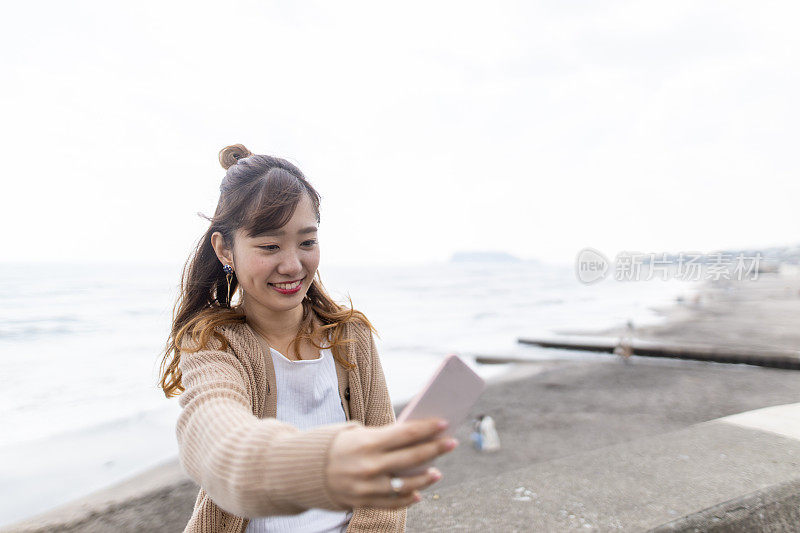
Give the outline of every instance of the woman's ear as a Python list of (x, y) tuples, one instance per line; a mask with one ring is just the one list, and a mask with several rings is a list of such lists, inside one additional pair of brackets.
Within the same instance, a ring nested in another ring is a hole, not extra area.
[(211, 244), (218, 258), (223, 265), (229, 265), (233, 266), (233, 255), (232, 250), (225, 245), (223, 236), (218, 230), (211, 235)]

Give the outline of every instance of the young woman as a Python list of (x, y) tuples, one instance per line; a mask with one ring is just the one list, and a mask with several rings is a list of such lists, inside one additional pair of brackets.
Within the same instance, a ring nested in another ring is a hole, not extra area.
[(251, 154), (243, 145), (232, 145), (220, 151), (220, 162), (226, 171), (214, 217), (184, 269), (170, 337), (164, 355), (160, 385), (168, 397), (179, 395), (181, 410), (176, 426), (180, 463), (200, 488), (186, 531), (262, 532), (405, 531), (406, 508), (420, 499), (419, 491), (442, 477), (436, 468), (418, 476), (398, 477), (391, 473), (416, 466), (452, 450), (459, 443), (440, 434), (445, 426), (441, 419), (396, 423), (373, 335), (374, 328), (362, 312), (336, 304), (325, 291), (317, 270), (321, 256), (317, 237), (320, 197), (296, 166), (280, 158)]

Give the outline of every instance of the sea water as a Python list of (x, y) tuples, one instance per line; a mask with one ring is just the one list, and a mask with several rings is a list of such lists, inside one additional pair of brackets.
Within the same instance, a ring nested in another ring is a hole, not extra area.
[[(175, 421), (179, 411), (176, 398), (167, 399), (157, 385), (161, 354), (169, 331), (173, 305), (178, 293), (181, 264), (1, 264), (0, 281), (4, 304), (0, 310), (0, 424), (0, 525), (11, 523), (114, 483), (176, 455)], [(571, 266), (555, 266), (532, 261), (506, 262), (465, 261), (406, 266), (332, 266), (320, 269), (321, 281), (334, 299), (364, 312), (379, 332), (375, 338), (391, 398), (396, 405), (413, 396), (448, 353), (458, 353), (481, 375), (488, 378), (508, 370), (506, 365), (481, 365), (474, 363), (474, 355), (500, 355), (533, 358), (592, 357), (587, 353), (556, 351), (518, 344), (518, 337), (548, 335), (561, 329), (596, 330), (633, 321), (637, 326), (661, 320), (655, 309), (671, 304), (678, 295), (688, 296), (696, 284), (677, 280), (624, 282), (609, 279), (590, 285), (579, 283)]]

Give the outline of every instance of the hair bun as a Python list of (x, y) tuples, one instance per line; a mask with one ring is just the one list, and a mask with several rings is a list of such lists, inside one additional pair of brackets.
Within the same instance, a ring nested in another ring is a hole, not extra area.
[(239, 159), (253, 155), (243, 144), (235, 144), (233, 145), (227, 146), (219, 152), (219, 161), (223, 168), (227, 170), (228, 168), (237, 163)]

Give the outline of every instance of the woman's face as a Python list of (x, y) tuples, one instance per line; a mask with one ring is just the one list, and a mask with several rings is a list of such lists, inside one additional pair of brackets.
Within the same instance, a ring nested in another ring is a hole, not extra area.
[(316, 273), (321, 258), (317, 238), (317, 222), (309, 197), (304, 193), (292, 217), (285, 226), (274, 232), (256, 237), (247, 237), (241, 229), (236, 232), (233, 253), (233, 265), (239, 283), (245, 295), (245, 307), (262, 307), (276, 313), (284, 312), (295, 308), (301, 304)]

